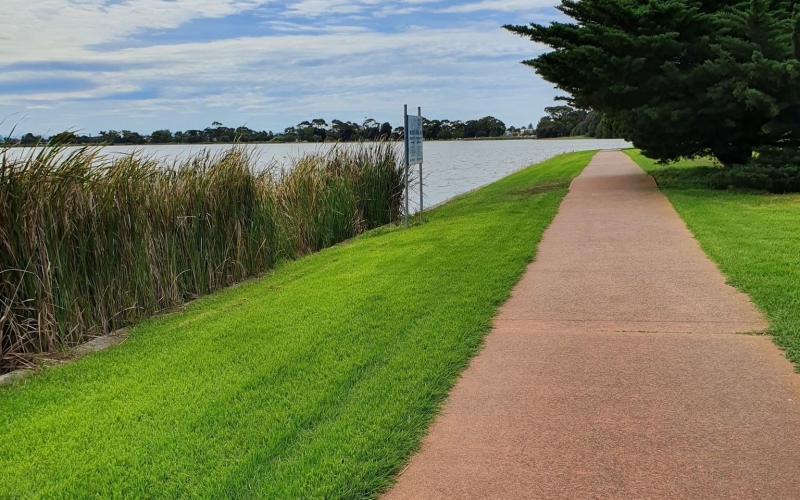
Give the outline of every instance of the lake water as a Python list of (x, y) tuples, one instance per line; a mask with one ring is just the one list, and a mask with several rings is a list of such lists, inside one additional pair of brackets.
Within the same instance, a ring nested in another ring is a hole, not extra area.
[[(453, 197), (490, 183), (520, 169), (566, 152), (632, 147), (627, 141), (612, 139), (575, 139), (571, 140), (495, 140), (473, 141), (433, 141), (424, 143), (423, 190), (426, 207), (438, 204)], [(322, 151), (332, 148), (332, 144), (291, 143), (287, 144), (262, 144), (248, 145), (264, 165), (274, 162), (286, 165), (290, 159), (309, 151)], [(140, 147), (107, 147), (106, 152), (111, 154), (126, 153), (136, 150), (155, 157), (168, 159), (183, 158), (204, 149), (214, 152), (226, 150), (230, 145), (208, 146), (163, 145)], [(413, 210), (417, 208), (418, 192), (415, 185), (411, 199)], [(12, 149), (9, 154), (18, 154), (24, 150)]]

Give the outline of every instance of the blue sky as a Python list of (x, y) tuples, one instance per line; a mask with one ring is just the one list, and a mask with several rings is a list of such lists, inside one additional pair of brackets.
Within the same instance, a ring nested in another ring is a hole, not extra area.
[(503, 23), (523, 24), (561, 19), (553, 0), (287, 0), (3, 0), (4, 29), (0, 34), (0, 136), (12, 129), (46, 134), (71, 129), (94, 134), (107, 129), (128, 129), (147, 133), (160, 128), (176, 130), (208, 127), (212, 122), (277, 131), (306, 119), (318, 118), (362, 121), (367, 117), (400, 124), (403, 104), (423, 107), (425, 117), (467, 120), (491, 114), (515, 127), (537, 121), (558, 92), (519, 61), (540, 54), (545, 48), (500, 29)]

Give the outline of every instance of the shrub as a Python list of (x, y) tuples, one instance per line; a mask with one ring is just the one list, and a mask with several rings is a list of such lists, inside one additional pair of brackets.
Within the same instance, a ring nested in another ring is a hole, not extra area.
[(739, 165), (729, 168), (719, 169), (714, 178), (713, 187), (723, 189), (732, 187), (755, 190), (762, 190), (774, 193), (800, 192), (800, 151), (788, 148), (766, 147), (759, 149), (752, 162), (745, 165)]

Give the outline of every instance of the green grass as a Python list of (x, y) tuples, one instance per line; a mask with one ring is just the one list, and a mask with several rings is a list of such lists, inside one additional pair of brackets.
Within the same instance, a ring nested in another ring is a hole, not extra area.
[(706, 188), (709, 176), (719, 167), (706, 160), (685, 161), (665, 166), (656, 164), (634, 149), (627, 152), (641, 167), (652, 175), (708, 255), (716, 262), (731, 284), (747, 293), (758, 307), (764, 312), (770, 323), (770, 331), (778, 345), (786, 350), (787, 357), (796, 363), (800, 363), (800, 195), (794, 194), (779, 195), (730, 190), (717, 190)]
[(416, 447), (452, 384), (480, 346), (493, 317), (532, 258), (542, 234), (554, 216), (571, 180), (589, 161), (593, 152), (567, 154), (520, 172), (429, 212), (427, 224), (406, 230), (388, 226), (300, 260), (286, 263), (265, 278), (252, 280), (189, 304), (184, 312), (145, 321), (120, 346), (0, 390), (0, 498), (372, 498), (385, 489)]

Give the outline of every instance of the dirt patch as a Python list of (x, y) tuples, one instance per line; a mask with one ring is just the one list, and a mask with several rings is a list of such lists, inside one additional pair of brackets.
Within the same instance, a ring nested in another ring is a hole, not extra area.
[(120, 344), (127, 339), (128, 333), (127, 329), (120, 329), (108, 335), (95, 338), (74, 348), (56, 353), (52, 353), (35, 357), (33, 363), (33, 368), (25, 368), (13, 371), (4, 375), (0, 376), (0, 386), (9, 385), (15, 381), (25, 379), (46, 368), (71, 363), (91, 353), (105, 350)]

